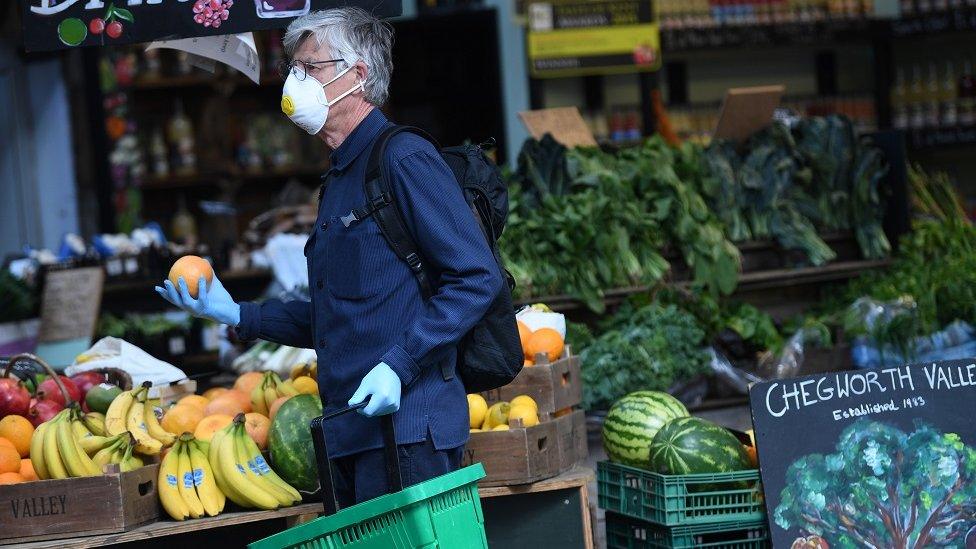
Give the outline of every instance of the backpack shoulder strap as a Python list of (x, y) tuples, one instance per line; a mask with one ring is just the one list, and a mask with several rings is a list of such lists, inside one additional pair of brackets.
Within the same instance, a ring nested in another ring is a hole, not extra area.
[(368, 209), (394, 253), (403, 261), (407, 263), (419, 283), (422, 296), (426, 299), (433, 295), (433, 289), (425, 267), (425, 263), (416, 243), (407, 229), (399, 208), (395, 206), (388, 173), (383, 162), (388, 144), (391, 138), (400, 133), (407, 132), (414, 133), (426, 139), (436, 146), (437, 142), (425, 132), (417, 128), (406, 126), (392, 126), (383, 131), (374, 143), (369, 156), (364, 179), (364, 188)]

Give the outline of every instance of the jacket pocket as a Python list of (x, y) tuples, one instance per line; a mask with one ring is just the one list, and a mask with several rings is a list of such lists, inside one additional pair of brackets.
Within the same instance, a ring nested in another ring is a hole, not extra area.
[(328, 289), (335, 298), (351, 300), (362, 300), (376, 296), (382, 289), (386, 256), (392, 253), (385, 249), (386, 244), (379, 230), (371, 220), (365, 220), (346, 227), (338, 223), (330, 228), (327, 245), (326, 272)]

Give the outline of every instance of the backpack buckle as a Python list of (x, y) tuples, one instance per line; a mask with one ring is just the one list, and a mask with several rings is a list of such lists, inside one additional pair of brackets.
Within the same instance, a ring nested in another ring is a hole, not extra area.
[(414, 273), (418, 273), (423, 270), (422, 261), (416, 253), (411, 253), (405, 258), (410, 268)]
[(370, 210), (373, 212), (380, 209), (385, 207), (392, 203), (392, 196), (388, 192), (384, 192), (378, 196), (374, 197), (370, 202)]

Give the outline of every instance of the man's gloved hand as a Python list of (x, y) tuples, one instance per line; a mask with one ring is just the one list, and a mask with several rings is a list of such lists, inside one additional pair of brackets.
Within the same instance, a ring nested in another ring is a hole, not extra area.
[(192, 315), (236, 327), (240, 321), (240, 306), (235, 302), (215, 275), (208, 289), (205, 277), (200, 278), (198, 286), (198, 296), (196, 300), (190, 296), (186, 282), (183, 277), (178, 278), (179, 290), (174, 286), (170, 280), (164, 280), (164, 287), (155, 286), (156, 292), (169, 302)]
[(395, 372), (385, 363), (381, 362), (370, 371), (363, 379), (359, 387), (347, 404), (353, 406), (362, 402), (369, 396), (370, 400), (366, 407), (358, 411), (368, 417), (372, 417), (394, 413), (399, 409), (401, 394), (401, 381)]

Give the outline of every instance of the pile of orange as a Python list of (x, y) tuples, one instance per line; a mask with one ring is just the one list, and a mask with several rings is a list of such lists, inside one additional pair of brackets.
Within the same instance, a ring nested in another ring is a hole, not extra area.
[(9, 415), (0, 420), (0, 485), (7, 484), (13, 484), (38, 479), (34, 471), (29, 456), (30, 443), (35, 429), (26, 418), (15, 415)]
[(551, 328), (543, 328), (533, 331), (521, 321), (517, 321), (521, 344), (525, 357), (524, 366), (533, 366), (538, 355), (544, 355), (549, 362), (554, 362), (562, 356), (565, 345), (564, 339), (557, 331)]

